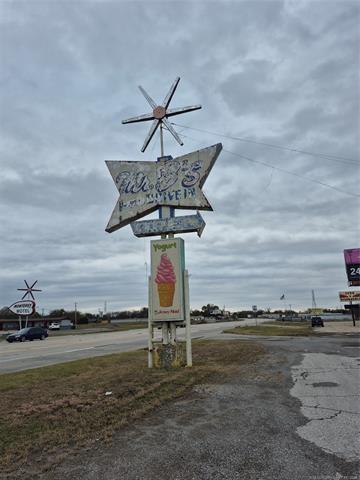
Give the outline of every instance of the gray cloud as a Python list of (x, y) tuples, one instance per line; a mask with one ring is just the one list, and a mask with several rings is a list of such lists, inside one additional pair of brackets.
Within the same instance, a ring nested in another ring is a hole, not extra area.
[[(228, 135), (349, 158), (359, 162), (359, 5), (355, 2), (163, 2), (133, 2), (80, 2), (2, 3), (0, 19), (0, 119), (1, 137), (0, 214), (2, 228), (0, 234), (0, 306), (12, 304), (24, 279), (38, 279), (43, 292), (39, 296), (39, 308), (72, 307), (75, 300), (81, 309), (97, 311), (106, 299), (110, 310), (146, 305), (146, 269), (149, 264), (149, 240), (133, 238), (130, 226), (110, 235), (103, 231), (118, 196), (104, 160), (155, 160), (160, 148), (156, 137), (144, 156), (139, 150), (150, 125), (121, 125), (121, 119), (151, 111), (136, 86), (141, 83), (157, 101), (161, 101), (177, 74), (182, 78), (172, 106), (203, 103), (203, 110), (178, 118), (178, 123)], [(347, 287), (341, 250), (359, 246), (359, 199), (223, 151), (203, 189), (216, 211), (203, 214), (208, 224), (200, 241), (194, 234), (186, 236), (187, 265), (191, 273), (191, 302), (194, 307), (210, 302), (237, 308), (282, 306), (279, 297), (284, 291), (294, 307), (303, 308), (311, 304), (311, 289), (315, 289), (321, 305), (338, 306), (337, 292)], [(165, 149), (174, 156), (221, 141), (225, 149), (354, 194), (358, 193), (359, 164), (330, 160), (175, 127), (184, 137), (185, 146), (181, 148), (166, 134)]]

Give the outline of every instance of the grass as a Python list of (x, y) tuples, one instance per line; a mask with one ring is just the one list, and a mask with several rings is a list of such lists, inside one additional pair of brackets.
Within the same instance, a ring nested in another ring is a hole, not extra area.
[[(87, 359), (0, 376), (1, 415), (0, 420), (0, 469), (10, 475), (26, 467), (27, 473), (33, 468), (48, 468), (65, 456), (83, 447), (90, 448), (96, 441), (109, 441), (115, 431), (141, 417), (160, 405), (189, 391), (193, 385), (216, 378), (222, 380), (244, 365), (254, 363), (264, 352), (264, 348), (254, 343), (228, 341), (199, 341), (193, 343), (193, 354), (194, 368), (182, 368), (166, 371), (146, 368), (147, 352), (143, 350)], [(110, 391), (111, 395), (104, 394)]]
[(136, 329), (140, 329), (147, 328), (148, 324), (146, 320), (143, 322), (127, 322), (116, 324), (111, 324), (105, 323), (101, 324), (97, 323), (89, 324), (78, 324), (76, 328), (77, 329), (59, 330), (49, 331), (51, 336), (74, 335), (110, 332), (124, 331)]
[(255, 326), (243, 326), (237, 327), (230, 329), (224, 331), (224, 333), (230, 333), (244, 335), (274, 336), (307, 336), (312, 335), (312, 329), (309, 323), (305, 322), (268, 322)]

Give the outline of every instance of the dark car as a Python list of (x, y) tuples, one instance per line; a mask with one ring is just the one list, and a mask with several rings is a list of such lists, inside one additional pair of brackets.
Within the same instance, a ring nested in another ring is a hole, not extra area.
[(31, 340), (37, 339), (42, 340), (49, 336), (46, 330), (40, 327), (27, 327), (29, 328), (24, 328), (20, 330), (15, 333), (9, 335), (6, 339), (9, 343), (16, 341), (24, 342), (24, 341), (28, 340), (33, 341)]
[(322, 318), (319, 316), (315, 316), (311, 317), (311, 325), (312, 327), (316, 327), (319, 326), (324, 327), (324, 324)]

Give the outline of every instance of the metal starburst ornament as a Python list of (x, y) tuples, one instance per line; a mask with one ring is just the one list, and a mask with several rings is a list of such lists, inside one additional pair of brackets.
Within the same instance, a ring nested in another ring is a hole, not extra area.
[[(153, 120), (151, 127), (140, 151), (144, 152), (149, 144), (156, 131), (160, 125), (161, 130), (163, 125), (169, 131), (180, 145), (184, 144), (168, 120), (169, 117), (196, 110), (201, 109), (201, 105), (197, 105), (170, 109), (168, 107), (171, 101), (181, 77), (177, 77), (171, 87), (162, 104), (158, 106), (156, 103), (141, 86), (138, 87), (150, 105), (153, 109), (152, 113), (150, 113), (127, 119), (122, 121), (123, 124), (140, 122)], [(162, 141), (162, 132), (161, 134), (161, 143)]]
[(27, 292), (23, 295), (22, 299), (26, 298), (28, 295), (32, 297), (33, 300), (35, 300), (33, 293), (34, 292), (39, 292), (43, 291), (39, 289), (35, 289), (34, 286), (36, 285), (37, 281), (37, 279), (30, 287), (26, 280), (24, 280), (25, 284), (26, 284), (26, 288), (20, 288), (16, 289), (19, 291), (23, 291)]

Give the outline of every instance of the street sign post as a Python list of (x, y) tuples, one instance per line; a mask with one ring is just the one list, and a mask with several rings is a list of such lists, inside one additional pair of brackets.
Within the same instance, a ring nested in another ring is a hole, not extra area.
[[(156, 364), (168, 368), (174, 365), (180, 356), (176, 336), (176, 325), (186, 323), (186, 365), (192, 367), (189, 288), (188, 281), (189, 275), (185, 268), (184, 241), (180, 238), (174, 238), (174, 234), (196, 232), (200, 238), (206, 224), (198, 211), (196, 215), (175, 216), (175, 209), (206, 210), (212, 211), (212, 207), (202, 191), (203, 185), (222, 149), (221, 143), (174, 158), (164, 155), (163, 129), (168, 130), (179, 144), (184, 144), (168, 120), (172, 116), (200, 109), (200, 105), (170, 109), (169, 105), (181, 78), (177, 77), (161, 105), (157, 104), (140, 85), (140, 90), (152, 108), (152, 112), (125, 120), (121, 123), (135, 123), (152, 120), (152, 125), (140, 151), (144, 152), (159, 126), (161, 155), (156, 162), (142, 161), (105, 161), (119, 193), (119, 197), (106, 228), (109, 233), (130, 224), (136, 237), (161, 236), (161, 240), (151, 240), (151, 274), (149, 278), (148, 355), (148, 365), (150, 369)], [(162, 339), (163, 349), (158, 357), (154, 360), (154, 323), (160, 323), (162, 328)], [(136, 221), (159, 209), (159, 219)]]
[(358, 304), (353, 305), (353, 301), (360, 301), (360, 291), (341, 291), (343, 292), (339, 292), (339, 298), (341, 302), (349, 302), (349, 305), (344, 307), (347, 308), (348, 306), (351, 311), (352, 316), (353, 326), (355, 326), (355, 319), (354, 308), (359, 308)]

